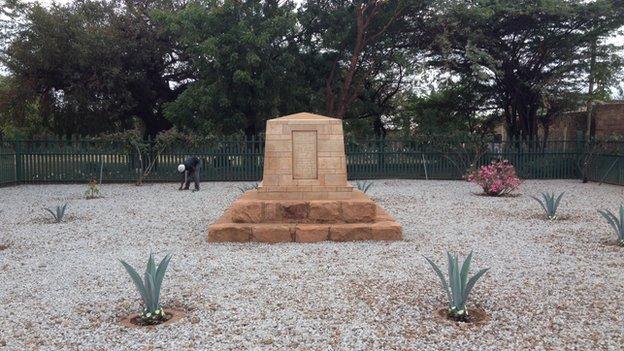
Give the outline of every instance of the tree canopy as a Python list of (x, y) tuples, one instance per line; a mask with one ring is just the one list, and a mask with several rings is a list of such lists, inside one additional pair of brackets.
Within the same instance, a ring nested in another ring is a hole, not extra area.
[[(622, 26), (623, 8), (620, 1), (602, 0), (591, 2), (552, 0), (467, 0), (451, 2), (443, 13), (449, 17), (438, 22), (442, 33), (447, 33), (433, 52), (439, 65), (449, 69), (466, 79), (475, 81), (482, 86), (497, 112), (503, 119), (510, 135), (525, 138), (536, 137), (540, 109), (547, 109), (553, 102), (548, 100), (565, 92), (578, 92), (584, 85), (582, 81), (590, 72), (587, 64), (591, 59), (591, 47), (613, 33)], [(601, 46), (605, 51), (609, 51), (607, 46)], [(612, 65), (620, 64), (613, 60)]]
[(623, 70), (621, 48), (607, 41), (624, 26), (624, 7), (620, 0), (579, 1), (575, 0), (306, 0), (298, 4), (290, 0), (78, 0), (65, 5), (43, 6), (10, 0), (2, 10), (1, 32), (6, 41), (0, 52), (0, 61), (6, 73), (0, 81), (0, 133), (7, 135), (92, 135), (138, 129), (147, 137), (172, 127), (205, 135), (261, 135), (266, 119), (306, 110), (344, 119), (348, 132), (357, 135), (473, 133), (489, 133), (496, 122), (503, 122), (512, 137), (535, 138), (539, 124), (546, 126), (555, 116), (593, 101), (611, 100)]

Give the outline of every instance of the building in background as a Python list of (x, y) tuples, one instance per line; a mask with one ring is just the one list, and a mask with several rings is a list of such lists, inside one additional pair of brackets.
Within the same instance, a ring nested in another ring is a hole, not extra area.
[[(603, 138), (615, 136), (620, 136), (624, 137), (624, 101), (614, 101), (606, 103), (597, 103), (593, 106), (592, 115), (592, 120), (590, 134), (592, 137)], [(548, 140), (557, 141), (569, 141), (581, 139), (585, 134), (587, 126), (587, 108), (582, 109), (565, 113), (553, 118), (548, 129)], [(499, 124), (495, 129), (495, 133), (503, 141), (509, 140), (503, 124)], [(543, 140), (544, 134), (544, 127), (540, 125), (538, 131), (539, 138)]]

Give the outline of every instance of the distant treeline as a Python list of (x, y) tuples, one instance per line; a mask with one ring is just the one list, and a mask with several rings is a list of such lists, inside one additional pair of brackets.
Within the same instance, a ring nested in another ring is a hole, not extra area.
[(96, 135), (139, 129), (145, 138), (173, 128), (206, 136), (241, 135), (261, 135), (266, 119), (305, 110), (344, 119), (350, 137), (452, 133), (486, 134), (496, 122), (503, 122), (511, 137), (533, 139), (540, 124), (546, 126), (563, 111), (572, 110), (596, 100), (609, 100), (621, 75), (621, 48), (607, 43), (624, 24), (624, 7), (619, 0), (578, 1), (490, 0), (441, 1), (425, 0), (309, 0), (301, 2), (269, 0), (76, 0), (70, 4), (45, 7), (16, 0), (8, 0), (0, 13), (4, 45), (0, 57), (7, 75), (0, 77), (0, 136), (29, 138), (45, 135), (62, 137)]

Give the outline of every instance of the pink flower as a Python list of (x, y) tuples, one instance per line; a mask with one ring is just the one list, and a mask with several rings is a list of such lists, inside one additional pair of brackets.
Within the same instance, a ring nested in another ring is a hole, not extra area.
[(492, 196), (498, 196), (510, 193), (514, 190), (521, 184), (521, 180), (517, 177), (515, 169), (507, 160), (499, 161), (494, 160), (488, 165), (483, 165), (477, 170), (472, 172), (466, 176), (467, 180), (480, 186), (481, 186), (485, 194)]

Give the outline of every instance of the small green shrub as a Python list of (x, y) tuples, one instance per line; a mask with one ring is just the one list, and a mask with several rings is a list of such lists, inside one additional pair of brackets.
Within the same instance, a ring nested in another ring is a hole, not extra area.
[(479, 278), (489, 270), (489, 268), (482, 269), (469, 279), (468, 277), (472, 256), (472, 251), (467, 257), (462, 264), (460, 270), (458, 257), (447, 252), (448, 262), (448, 283), (444, 275), (438, 266), (430, 259), (426, 257), (425, 258), (430, 264), (438, 276), (442, 284), (443, 288), (446, 292), (449, 304), (448, 315), (455, 320), (466, 321), (468, 317), (468, 310), (466, 306), (470, 293)]
[(246, 184), (239, 186), (237, 186), (237, 189), (242, 193), (244, 193), (250, 190), (257, 189), (259, 185), (258, 181), (254, 183)]
[(604, 217), (614, 230), (616, 235), (618, 239), (618, 243), (620, 246), (624, 246), (624, 205), (621, 205), (619, 209), (619, 218), (613, 213), (609, 210), (599, 210), (598, 212)]
[(89, 182), (87, 190), (85, 191), (85, 195), (86, 199), (94, 199), (100, 197), (100, 192), (97, 181), (93, 179)]
[(356, 181), (356, 188), (361, 191), (365, 193), (370, 189), (373, 184), (373, 182), (364, 180), (365, 181)]
[(556, 213), (559, 206), (561, 200), (565, 192), (561, 192), (556, 198), (554, 193), (542, 193), (543, 200), (531, 195), (531, 198), (535, 199), (542, 207), (546, 213), (548, 219), (553, 220), (557, 219), (557, 215)]
[(123, 260), (119, 260), (129, 274), (141, 296), (144, 306), (143, 311), (139, 314), (139, 318), (142, 323), (149, 325), (157, 324), (166, 321), (167, 317), (160, 303), (160, 292), (167, 267), (171, 258), (170, 254), (166, 255), (156, 267), (153, 255), (150, 253), (147, 264), (146, 270), (144, 274), (144, 279), (143, 281), (135, 269)]
[(55, 222), (58, 223), (62, 222), (67, 209), (68, 203), (63, 204), (65, 205), (60, 206), (56, 206), (55, 210), (54, 211), (50, 208), (45, 208), (45, 210), (49, 212), (53, 217)]

